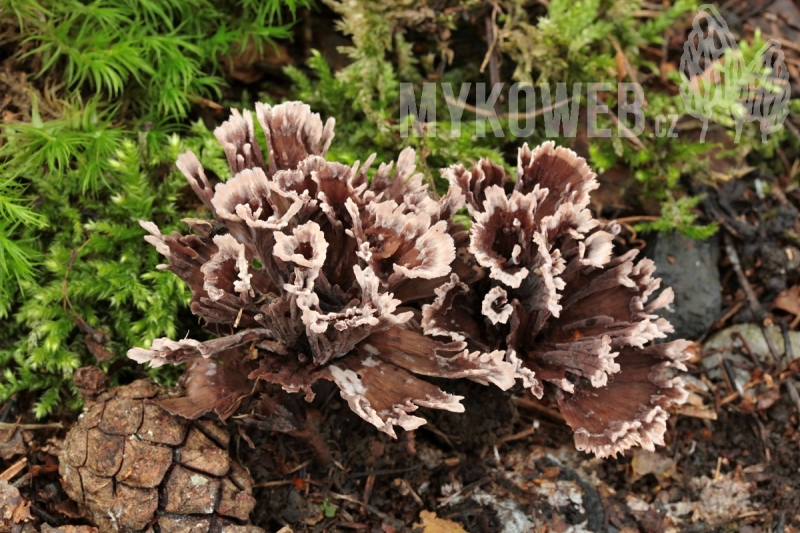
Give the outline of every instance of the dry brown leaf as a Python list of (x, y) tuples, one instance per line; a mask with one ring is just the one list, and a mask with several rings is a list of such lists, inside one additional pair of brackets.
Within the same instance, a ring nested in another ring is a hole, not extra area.
[(13, 428), (13, 435), (11, 433), (12, 429), (4, 430), (0, 430), (0, 457), (4, 460), (9, 460), (15, 456), (25, 454), (27, 449), (23, 437), (23, 431), (19, 428)]
[(18, 524), (24, 521), (28, 521), (32, 519), (30, 512), (30, 502), (25, 501), (21, 496), (18, 489), (4, 480), (0, 480), (0, 527), (4, 524), (8, 526)]
[(635, 449), (631, 465), (633, 470), (634, 477), (638, 479), (643, 476), (649, 474), (654, 474), (657, 479), (665, 477), (672, 477), (675, 472), (675, 463), (674, 459), (667, 457), (641, 449)]
[(783, 290), (776, 298), (774, 302), (774, 307), (788, 312), (795, 315), (800, 314), (800, 285), (796, 285), (788, 289)]
[(435, 512), (422, 510), (419, 516), (421, 523), (415, 524), (414, 528), (419, 527), (423, 527), (423, 533), (466, 533), (466, 530), (459, 524), (455, 522), (437, 517)]

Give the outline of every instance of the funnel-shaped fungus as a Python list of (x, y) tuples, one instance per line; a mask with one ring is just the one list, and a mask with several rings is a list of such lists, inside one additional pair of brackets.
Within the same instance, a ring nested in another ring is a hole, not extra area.
[[(193, 291), (191, 308), (219, 338), (207, 341), (156, 339), (150, 349), (132, 348), (129, 357), (154, 366), (192, 361), (183, 379), (187, 397), (171, 400), (168, 409), (193, 419), (212, 409), (225, 418), (239, 407), (241, 398), (257, 393), (261, 382), (279, 384), (285, 391), (313, 398), (312, 384), (321, 379), (334, 382), (354, 412), (393, 437), (397, 426), (412, 430), (426, 421), (411, 414), (420, 406), (463, 412), (459, 396), (450, 395), (421, 377), (463, 378), (508, 389), (517, 377), (538, 397), (550, 386), (580, 448), (607, 457), (639, 444), (648, 449), (663, 441), (668, 406), (685, 401), (681, 380), (674, 374), (683, 368), (684, 343), (650, 345), (671, 327), (652, 313), (672, 301), (669, 289), (651, 299), (660, 284), (648, 259), (634, 263), (634, 252), (612, 259), (612, 240), (619, 227), (594, 220), (588, 208), (590, 191), (597, 187), (594, 174), (574, 152), (546, 143), (532, 151), (522, 146), (513, 188), (502, 167), (485, 159), (469, 170), (459, 164), (443, 171), (451, 186), (447, 194), (435, 201), (414, 166), (414, 150), (404, 149), (395, 164), (382, 164), (369, 180), (370, 157), (362, 168), (325, 160), (333, 135), (333, 119), (325, 123), (304, 104), (292, 102), (275, 106), (257, 105), (257, 116), (268, 143), (266, 155), (261, 153), (250, 112), (236, 112), (214, 133), (223, 145), (233, 177), (212, 190), (195, 155), (183, 153), (177, 164), (217, 221), (186, 220), (195, 234), (163, 236), (153, 223), (142, 222), (151, 242)], [(465, 206), (473, 222), (469, 232), (454, 222), (453, 216)]]
[[(327, 161), (324, 157), (333, 136), (333, 119), (325, 125), (304, 103), (292, 102), (275, 106), (257, 105), (257, 117), (268, 141), (268, 154), (260, 153), (250, 112), (234, 113), (214, 134), (223, 145), (233, 177), (210, 191), (203, 169), (192, 153), (182, 154), (178, 165), (200, 197), (212, 211), (218, 222), (189, 221), (196, 235), (162, 235), (153, 223), (143, 222), (149, 240), (170, 263), (167, 267), (187, 282), (193, 293), (191, 308), (220, 337), (209, 341), (156, 339), (150, 349), (132, 348), (129, 357), (154, 366), (192, 361), (183, 380), (187, 395), (164, 406), (193, 419), (214, 408), (223, 418), (238, 408), (238, 398), (251, 394), (259, 381), (277, 383), (290, 392), (304, 392), (307, 400), (313, 398), (312, 384), (319, 379), (333, 381), (355, 413), (394, 437), (396, 425), (411, 430), (426, 422), (411, 413), (421, 406), (462, 412), (461, 397), (446, 393), (419, 376), (471, 379), (508, 388), (514, 384), (514, 366), (504, 359), (504, 351), (468, 350), (465, 342), (432, 340), (413, 319), (422, 302), (433, 299), (436, 288), (451, 277), (456, 261), (456, 241), (465, 244), (469, 237), (451, 218), (465, 202), (457, 186), (439, 202), (431, 198), (420, 174), (414, 174), (414, 151), (409, 149), (400, 154), (396, 167), (382, 164), (370, 184), (365, 168)], [(197, 358), (213, 359), (217, 364), (198, 364)]]
[(672, 331), (668, 322), (653, 313), (673, 300), (670, 288), (651, 298), (661, 281), (653, 277), (654, 265), (648, 258), (635, 263), (635, 250), (612, 260), (612, 240), (619, 227), (594, 220), (588, 208), (589, 192), (597, 187), (595, 175), (575, 153), (548, 142), (531, 151), (525, 144), (519, 152), (516, 181), (512, 192), (507, 193), (494, 165), (481, 161), (471, 171), (455, 165), (443, 173), (455, 185), (464, 188), (473, 221), (469, 248), (489, 278), (465, 287), (455, 276), (437, 292), (436, 300), (423, 308), (422, 330), (436, 338), (461, 339), (471, 347), (505, 348), (506, 360), (515, 364), (517, 377), (538, 397), (550, 386), (564, 417), (575, 432), (576, 447), (603, 457), (614, 455), (636, 445), (652, 450), (655, 444), (663, 444), (668, 407), (685, 402), (686, 395), (677, 372), (684, 369), (686, 341), (650, 345), (652, 341)]

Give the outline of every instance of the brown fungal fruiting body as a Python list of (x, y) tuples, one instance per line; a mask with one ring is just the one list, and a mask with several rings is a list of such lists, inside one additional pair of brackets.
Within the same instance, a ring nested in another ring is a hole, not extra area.
[(74, 500), (87, 509), (101, 532), (144, 531), (157, 523), (163, 533), (182, 531), (232, 533), (258, 533), (260, 529), (248, 524), (249, 514), (255, 503), (252, 493), (252, 480), (246, 470), (229, 456), (227, 449), (229, 438), (227, 432), (208, 420), (192, 422), (167, 412), (155, 403), (170, 397), (170, 391), (143, 380), (100, 393), (65, 438), (59, 464), (59, 469), (65, 491)]
[[(619, 229), (615, 223), (606, 224), (594, 219), (588, 209), (589, 193), (598, 186), (593, 172), (577, 154), (548, 142), (531, 151), (525, 144), (519, 151), (515, 183), (510, 193), (505, 190), (508, 181), (500, 167), (483, 160), (470, 170), (458, 165), (443, 171), (446, 177), (465, 191), (467, 207), (473, 220), (469, 248), (479, 264), (488, 271), (488, 279), (466, 287), (455, 278), (438, 293), (434, 303), (424, 307), (421, 325), (426, 333), (464, 339), (468, 346), (503, 345), (508, 360), (516, 365), (516, 376), (539, 398), (550, 387), (565, 418), (575, 432), (576, 447), (606, 458), (637, 445), (653, 451), (655, 444), (663, 444), (668, 407), (685, 402), (686, 395), (678, 372), (684, 369), (686, 341), (651, 345), (652, 341), (673, 330), (667, 321), (653, 313), (673, 300), (670, 288), (653, 297), (660, 284), (651, 260), (634, 261), (636, 250), (612, 259), (612, 241)], [(480, 302), (480, 314), (467, 312), (475, 307)]]
[[(151, 242), (193, 291), (192, 309), (219, 337), (209, 341), (157, 339), (149, 349), (132, 348), (129, 357), (156, 366), (190, 361), (185, 375), (186, 397), (162, 402), (169, 410), (193, 419), (212, 409), (226, 418), (265, 381), (313, 399), (312, 384), (321, 379), (334, 382), (354, 412), (393, 437), (396, 425), (410, 431), (426, 421), (411, 414), (420, 406), (461, 412), (460, 397), (448, 394), (422, 377), (466, 378), (506, 389), (518, 378), (539, 397), (550, 387), (576, 436), (578, 447), (605, 457), (639, 444), (649, 449), (663, 440), (667, 407), (686, 399), (679, 376), (684, 344), (646, 345), (670, 330), (669, 324), (652, 313), (672, 300), (669, 289), (650, 299), (659, 284), (650, 261), (633, 262), (635, 252), (612, 260), (612, 241), (618, 227), (595, 220), (588, 209), (589, 193), (598, 186), (594, 174), (574, 152), (546, 143), (535, 149), (521, 148), (514, 183), (500, 165), (482, 159), (471, 170), (459, 165), (442, 170), (451, 187), (435, 201), (414, 166), (415, 152), (406, 148), (394, 164), (382, 164), (368, 180), (371, 156), (361, 168), (325, 160), (333, 135), (333, 119), (325, 123), (304, 104), (291, 102), (273, 106), (258, 104), (255, 112), (269, 144), (263, 154), (256, 138), (252, 115), (236, 111), (215, 133), (224, 148), (233, 177), (212, 189), (197, 158), (189, 152), (178, 157), (178, 166), (216, 221), (186, 220), (194, 235), (162, 235), (154, 223), (142, 222)], [(453, 222), (453, 215), (465, 206), (473, 222), (469, 231)]]
[(131, 349), (129, 357), (155, 366), (190, 361), (185, 378), (187, 397), (162, 404), (192, 419), (212, 409), (224, 417), (232, 413), (243, 396), (252, 394), (257, 381), (280, 384), (287, 392), (303, 392), (309, 401), (314, 395), (312, 385), (320, 379), (334, 382), (355, 413), (394, 437), (396, 425), (410, 431), (426, 421), (411, 414), (420, 406), (463, 412), (460, 398), (424, 380), (423, 376), (466, 378), (507, 388), (514, 384), (514, 368), (501, 350), (467, 350), (464, 341), (434, 340), (419, 329), (418, 318), (421, 303), (433, 297), (437, 288), (455, 272), (467, 279), (477, 274), (470, 259), (457, 257), (456, 250), (466, 244), (469, 234), (451, 220), (464, 201), (457, 186), (438, 202), (430, 197), (421, 174), (414, 174), (414, 150), (403, 150), (395, 164), (381, 164), (370, 181), (366, 176), (372, 157), (362, 166), (327, 161), (324, 157), (333, 136), (333, 119), (325, 123), (304, 104), (292, 102), (273, 107), (259, 104), (255, 112), (270, 145), (264, 156), (256, 140), (252, 115), (235, 112), (215, 133), (225, 149), (233, 177), (212, 190), (196, 157), (190, 153), (181, 154), (177, 164), (217, 221), (187, 220), (197, 235), (162, 235), (153, 223), (143, 222), (149, 241), (171, 262), (167, 267), (185, 280), (193, 292), (192, 311), (206, 320), (209, 328), (225, 335), (210, 341), (157, 339), (149, 349)]

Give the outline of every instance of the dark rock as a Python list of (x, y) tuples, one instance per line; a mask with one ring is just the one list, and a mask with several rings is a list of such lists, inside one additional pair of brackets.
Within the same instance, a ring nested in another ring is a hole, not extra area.
[(672, 287), (676, 297), (673, 304), (657, 312), (670, 321), (676, 330), (670, 335), (668, 339), (685, 338), (693, 340), (702, 337), (714, 322), (720, 313), (722, 301), (719, 273), (717, 266), (718, 250), (718, 240), (716, 236), (704, 241), (694, 240), (675, 232), (654, 234), (649, 237), (645, 255), (654, 261), (657, 268), (656, 275), (662, 278), (662, 288)]

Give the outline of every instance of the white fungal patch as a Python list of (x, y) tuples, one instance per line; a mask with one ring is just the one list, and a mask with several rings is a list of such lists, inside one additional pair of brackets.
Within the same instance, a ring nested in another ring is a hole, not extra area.
[(380, 351), (372, 345), (367, 343), (364, 343), (360, 345), (365, 351), (372, 355), (376, 355), (376, 356), (380, 354)]
[(329, 368), (333, 378), (344, 394), (351, 395), (351, 396), (362, 395), (366, 393), (366, 388), (358, 376), (354, 371), (347, 369), (342, 369), (332, 364)]

